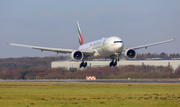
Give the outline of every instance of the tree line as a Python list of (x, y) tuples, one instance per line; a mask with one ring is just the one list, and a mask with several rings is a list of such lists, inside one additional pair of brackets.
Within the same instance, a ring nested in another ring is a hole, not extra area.
[[(69, 56), (50, 56), (48, 57), (32, 57), (12, 58), (1, 58), (0, 61), (0, 79), (84, 79), (86, 75), (87, 76), (93, 75), (97, 77), (99, 79), (106, 79), (135, 78), (180, 78), (180, 66), (175, 70), (168, 66), (150, 66), (146, 65), (138, 66), (131, 65), (118, 67), (111, 68), (107, 66), (107, 67), (92, 68), (88, 68), (85, 70), (79, 71), (81, 70), (68, 70), (64, 68), (60, 68), (52, 69), (50, 66), (52, 61), (66, 60), (70, 58)], [(164, 53), (158, 54), (152, 54), (149, 53), (145, 54), (138, 54), (137, 57), (141, 59), (143, 58), (141, 57), (150, 58), (162, 58), (162, 56), (166, 56), (163, 58), (179, 58), (179, 54), (169, 54), (169, 55)]]
[(0, 73), (0, 79), (85, 79), (86, 76), (96, 76), (97, 79), (117, 79), (132, 78), (137, 79), (142, 78), (140, 79), (149, 78), (153, 79), (162, 78), (180, 78), (180, 66), (176, 69), (174, 73), (172, 68), (167, 66), (153, 66), (145, 65), (137, 66), (133, 65), (129, 65), (127, 66), (115, 67), (111, 67), (111, 68), (107, 66), (106, 67), (92, 68), (88, 68), (85, 70), (79, 70), (73, 71), (75, 70), (69, 70), (62, 68), (51, 69), (43, 68), (33, 68), (33, 67), (22, 70), (12, 69), (5, 73)]
[(149, 53), (147, 53), (143, 54), (145, 53), (141, 54), (137, 54), (137, 57), (135, 58), (139, 59), (152, 58), (160, 58), (164, 59), (164, 58), (168, 59), (173, 58), (180, 58), (180, 54), (178, 53), (168, 54), (163, 52), (159, 54), (153, 53), (154, 54), (147, 52)]

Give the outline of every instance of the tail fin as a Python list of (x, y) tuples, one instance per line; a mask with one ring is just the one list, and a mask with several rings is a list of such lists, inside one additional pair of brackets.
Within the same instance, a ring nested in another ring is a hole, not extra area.
[(85, 44), (83, 42), (83, 38), (82, 37), (80, 28), (79, 23), (77, 20), (77, 26), (79, 39), (79, 44), (81, 45)]

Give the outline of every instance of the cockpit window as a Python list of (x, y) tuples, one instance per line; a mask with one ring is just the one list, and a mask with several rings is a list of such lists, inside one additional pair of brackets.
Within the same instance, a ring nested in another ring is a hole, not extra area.
[(114, 43), (123, 43), (123, 41), (114, 41)]

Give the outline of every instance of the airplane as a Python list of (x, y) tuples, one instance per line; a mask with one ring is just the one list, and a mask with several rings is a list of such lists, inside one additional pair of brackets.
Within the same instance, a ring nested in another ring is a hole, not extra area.
[(27, 45), (11, 43), (8, 44), (16, 46), (26, 47), (43, 51), (50, 51), (60, 53), (70, 53), (71, 55), (71, 59), (74, 61), (81, 61), (80, 66), (80, 68), (84, 67), (84, 69), (87, 65), (87, 62), (85, 62), (86, 59), (91, 58), (95, 58), (100, 56), (107, 57), (107, 56), (111, 58), (113, 60), (109, 63), (109, 67), (115, 67), (119, 61), (119, 58), (123, 51), (124, 53), (124, 57), (129, 60), (132, 59), (136, 58), (137, 53), (136, 52), (137, 49), (145, 48), (146, 49), (148, 47), (165, 43), (173, 41), (174, 39), (158, 42), (150, 44), (133, 47), (127, 48), (124, 49), (124, 43), (122, 39), (116, 36), (112, 36), (107, 38), (103, 38), (99, 40), (93, 41), (88, 43), (84, 43), (83, 40), (79, 24), (78, 20), (77, 23), (77, 27), (78, 31), (79, 43), (80, 45), (78, 49), (70, 49), (54, 48), (44, 47)]

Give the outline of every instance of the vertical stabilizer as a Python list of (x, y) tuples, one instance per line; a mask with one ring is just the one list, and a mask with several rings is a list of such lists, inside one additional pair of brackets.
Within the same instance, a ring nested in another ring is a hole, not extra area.
[(77, 27), (78, 31), (79, 41), (80, 45), (81, 45), (85, 44), (83, 43), (83, 39), (81, 34), (80, 25), (79, 27), (79, 22), (77, 20)]

